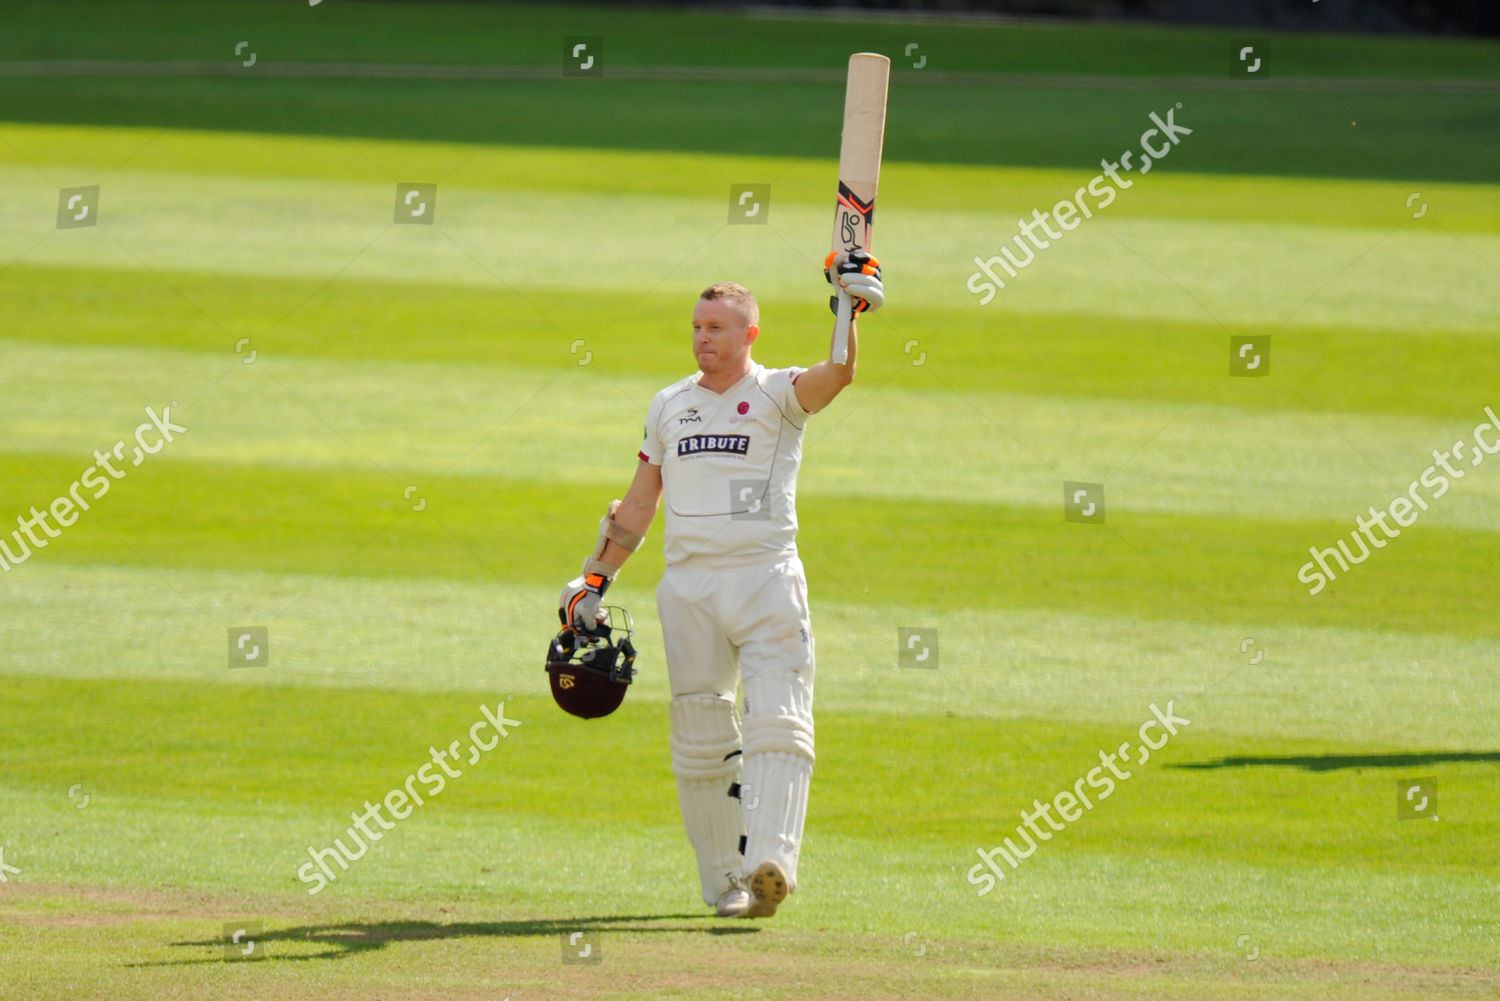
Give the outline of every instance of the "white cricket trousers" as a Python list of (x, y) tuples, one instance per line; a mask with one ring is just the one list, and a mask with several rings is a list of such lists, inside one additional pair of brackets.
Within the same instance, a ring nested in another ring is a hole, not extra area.
[[(803, 565), (794, 554), (747, 567), (708, 566), (690, 562), (668, 566), (656, 591), (671, 688), (671, 749), (684, 823), (698, 859), (704, 901), (711, 904), (768, 860), (781, 864), (794, 891), (814, 755), (813, 716), (814, 648)], [(739, 684), (745, 692), (743, 724), (735, 703)]]

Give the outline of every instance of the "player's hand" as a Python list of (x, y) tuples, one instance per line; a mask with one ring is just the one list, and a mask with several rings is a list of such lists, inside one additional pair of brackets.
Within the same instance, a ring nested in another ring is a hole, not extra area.
[[(861, 249), (848, 252), (830, 252), (825, 261), (825, 278), (852, 298), (852, 312), (856, 315), (877, 310), (884, 302), (881, 268), (878, 260)], [(830, 298), (830, 309), (837, 314), (837, 295)]]
[(601, 573), (586, 573), (569, 582), (564, 588), (560, 599), (559, 616), (563, 625), (582, 635), (593, 635), (597, 629), (601, 618), (600, 601), (611, 581)]

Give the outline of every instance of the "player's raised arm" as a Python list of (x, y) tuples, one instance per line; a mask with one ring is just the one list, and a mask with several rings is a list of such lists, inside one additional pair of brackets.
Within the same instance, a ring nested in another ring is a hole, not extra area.
[(565, 586), (560, 599), (559, 611), (563, 624), (581, 632), (591, 632), (597, 624), (600, 600), (622, 566), (641, 544), (657, 510), (662, 492), (661, 468), (643, 459), (639, 462), (635, 477), (624, 499), (611, 501), (606, 516), (600, 521), (600, 537), (593, 554), (584, 562), (583, 573)]
[[(845, 298), (851, 300), (853, 317), (878, 309), (884, 302), (881, 268), (878, 261), (863, 251), (856, 250), (846, 254), (830, 254), (825, 262), (825, 278), (839, 290), (830, 300), (830, 306), (837, 317), (839, 300)], [(797, 399), (805, 411), (814, 413), (826, 407), (842, 389), (854, 381), (857, 355), (857, 324), (851, 320), (847, 344), (847, 356), (843, 363), (835, 362), (837, 330), (830, 341), (830, 357), (798, 375), (795, 384)]]

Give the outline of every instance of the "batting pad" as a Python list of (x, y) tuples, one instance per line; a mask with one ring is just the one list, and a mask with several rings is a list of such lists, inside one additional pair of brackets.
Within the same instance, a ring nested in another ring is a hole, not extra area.
[(779, 671), (762, 673), (745, 680), (747, 707), (741, 787), (741, 799), (748, 836), (741, 871), (746, 877), (765, 861), (776, 861), (788, 875), (789, 889), (794, 891), (814, 760), (811, 694), (800, 674)]
[(685, 830), (697, 857), (704, 903), (713, 904), (736, 883), (741, 867), (740, 842), (745, 833), (740, 801), (729, 796), (730, 786), (739, 779), (741, 768), (741, 734), (739, 717), (733, 700), (708, 694), (691, 694), (673, 698), (670, 708), (671, 752)]

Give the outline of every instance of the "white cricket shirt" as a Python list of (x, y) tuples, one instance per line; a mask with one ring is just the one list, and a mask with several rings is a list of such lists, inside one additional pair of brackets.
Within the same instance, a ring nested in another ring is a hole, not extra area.
[(753, 362), (749, 374), (721, 395), (699, 386), (699, 372), (659, 392), (649, 407), (640, 458), (662, 468), (666, 564), (688, 561), (737, 566), (770, 561), (782, 555), (795, 555), (796, 518), (795, 505), (796, 480), (807, 413), (798, 402), (793, 383), (803, 368), (770, 369)]

